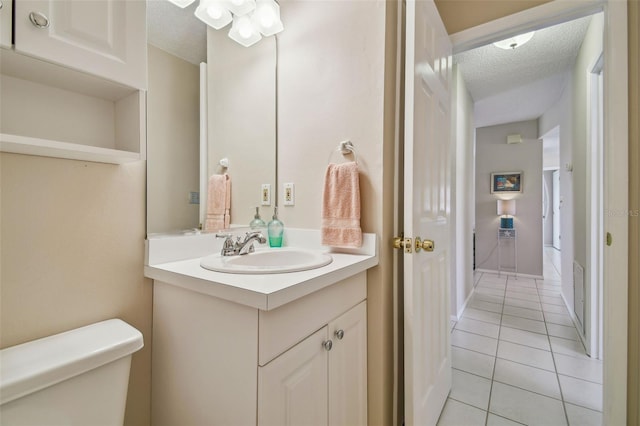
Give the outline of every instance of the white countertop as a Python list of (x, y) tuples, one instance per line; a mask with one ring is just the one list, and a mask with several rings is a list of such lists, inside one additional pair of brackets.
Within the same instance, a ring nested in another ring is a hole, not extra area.
[(147, 242), (147, 259), (144, 271), (146, 277), (176, 286), (266, 311), (271, 310), (378, 265), (377, 242), (376, 234), (363, 234), (363, 247), (356, 250), (338, 250), (319, 246), (319, 231), (309, 230), (287, 229), (285, 236), (285, 246), (317, 250), (330, 254), (334, 260), (326, 266), (305, 271), (287, 273), (250, 275), (215, 272), (200, 267), (200, 258), (220, 251), (221, 241), (209, 234), (159, 236), (150, 236)]

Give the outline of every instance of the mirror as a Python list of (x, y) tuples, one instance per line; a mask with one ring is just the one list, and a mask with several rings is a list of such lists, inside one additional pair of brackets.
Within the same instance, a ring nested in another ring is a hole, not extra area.
[[(165, 0), (152, 0), (147, 3), (149, 54), (148, 68), (149, 84), (147, 96), (147, 234), (193, 231), (199, 228), (206, 211), (206, 182), (211, 174), (228, 173), (231, 183), (231, 225), (247, 226), (261, 202), (262, 184), (271, 184), (271, 205), (259, 208), (262, 219), (268, 222), (276, 199), (276, 40), (271, 36), (246, 49), (227, 37), (228, 28), (217, 30), (209, 28), (193, 15), (198, 2), (182, 9)], [(227, 158), (228, 167), (224, 168), (219, 164), (222, 158)], [(202, 86), (200, 62), (207, 62), (207, 69), (202, 71)], [(201, 100), (204, 113), (201, 123)], [(201, 144), (201, 134), (207, 135)]]

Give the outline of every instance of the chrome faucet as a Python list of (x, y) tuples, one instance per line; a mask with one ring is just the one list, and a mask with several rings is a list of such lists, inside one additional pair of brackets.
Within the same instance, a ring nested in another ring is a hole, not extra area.
[(225, 238), (221, 252), (221, 256), (247, 255), (247, 254), (255, 252), (254, 241), (257, 241), (262, 244), (266, 243), (266, 239), (260, 231), (247, 232), (243, 241), (239, 235), (234, 243), (232, 234), (216, 234), (216, 237), (221, 238)]

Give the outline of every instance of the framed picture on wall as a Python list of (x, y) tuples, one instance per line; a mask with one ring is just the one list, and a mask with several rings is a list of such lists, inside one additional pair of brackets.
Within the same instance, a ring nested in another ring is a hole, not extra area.
[(491, 193), (522, 193), (522, 172), (493, 172), (491, 175)]

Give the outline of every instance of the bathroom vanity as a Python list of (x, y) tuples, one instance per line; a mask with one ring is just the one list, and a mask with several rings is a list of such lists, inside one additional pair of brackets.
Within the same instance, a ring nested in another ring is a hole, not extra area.
[[(222, 425), (367, 425), (367, 339), (366, 270), (378, 264), (375, 235), (365, 235), (363, 248), (349, 253), (330, 253), (333, 262), (323, 267), (300, 272), (250, 275), (214, 272), (200, 267), (200, 258), (214, 253), (213, 244), (220, 245), (210, 234), (189, 237), (173, 237), (148, 240), (146, 276), (154, 279), (152, 374), (152, 424), (157, 425), (193, 424)], [(318, 241), (317, 231), (287, 230), (288, 245), (322, 250), (316, 242), (309, 248), (309, 241)], [(181, 259), (175, 259), (175, 253), (181, 253)]]

